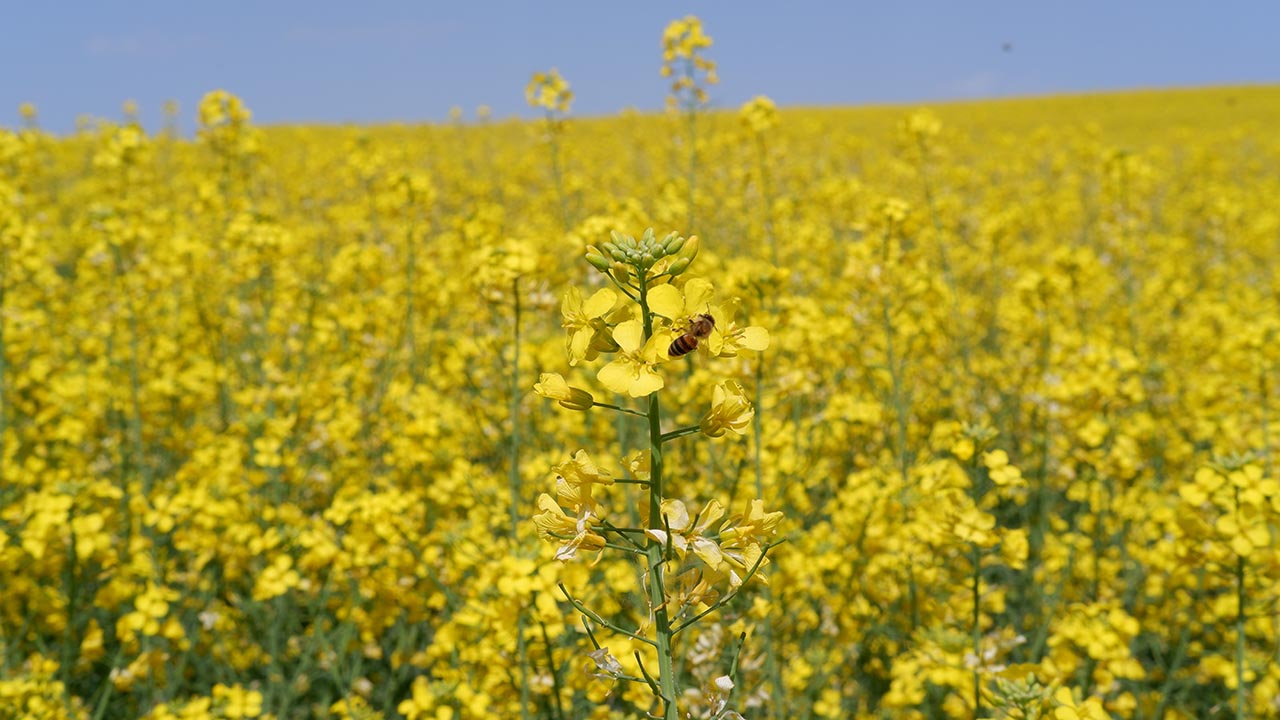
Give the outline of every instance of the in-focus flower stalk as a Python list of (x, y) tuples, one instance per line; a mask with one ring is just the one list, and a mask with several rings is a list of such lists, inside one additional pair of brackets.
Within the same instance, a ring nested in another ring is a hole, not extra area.
[[(602, 386), (624, 397), (643, 399), (643, 411), (596, 401), (590, 391), (572, 386), (559, 374), (543, 373), (534, 391), (570, 410), (608, 409), (644, 420), (648, 448), (627, 461), (629, 484), (638, 484), (648, 490), (640, 500), (643, 539), (609, 519), (595, 495), (614, 483), (613, 474), (593, 461), (580, 449), (570, 461), (557, 465), (557, 495), (541, 494), (535, 519), (541, 538), (557, 544), (556, 558), (566, 562), (584, 553), (618, 552), (643, 559), (643, 593), (649, 617), (642, 624), (648, 631), (642, 635), (607, 621), (562, 587), (565, 597), (587, 621), (588, 631), (596, 623), (652, 647), (658, 667), (648, 668), (639, 654), (635, 672), (623, 673), (597, 645), (591, 662), (605, 677), (647, 684), (654, 696), (660, 718), (677, 720), (684, 684), (677, 670), (675, 637), (738, 595), (764, 564), (782, 513), (765, 513), (761, 500), (753, 500), (744, 513), (728, 516), (720, 501), (710, 501), (693, 521), (684, 503), (671, 492), (666, 472), (666, 446), (677, 439), (701, 432), (710, 438), (745, 433), (755, 412), (742, 385), (726, 378), (712, 387), (711, 407), (700, 424), (665, 431), (661, 393), (666, 386), (662, 366), (685, 358), (696, 346), (705, 348), (695, 356), (699, 362), (768, 346), (768, 334), (763, 328), (735, 326), (729, 304), (715, 304), (713, 285), (702, 278), (682, 278), (698, 252), (698, 240), (673, 233), (659, 239), (650, 228), (638, 240), (616, 232), (608, 240), (586, 248), (586, 260), (617, 290), (601, 289), (584, 302), (578, 289), (568, 290), (563, 307), (570, 363), (588, 362), (600, 355), (613, 355), (595, 375)], [(690, 317), (703, 318), (705, 333), (677, 347), (674, 340), (690, 332)], [(734, 683), (730, 677), (717, 686), (718, 705), (724, 710)]]

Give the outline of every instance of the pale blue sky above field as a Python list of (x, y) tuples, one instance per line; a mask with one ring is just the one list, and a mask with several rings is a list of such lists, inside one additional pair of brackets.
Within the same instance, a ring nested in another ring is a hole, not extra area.
[(720, 66), (721, 84), (712, 91), (714, 104), (734, 108), (755, 94), (766, 94), (782, 105), (841, 105), (915, 102), (1142, 87), (1280, 82), (1280, 3), (1133, 0), (1056, 2), (848, 2), (662, 1), (621, 3), (580, 0), (537, 2), (482, 0), (455, 2), (284, 0), (198, 2), (142, 0), (107, 2), (84, 1), (7, 3), (0, 26), (0, 125), (16, 126), (18, 103), (35, 102), (44, 128), (67, 132), (78, 115), (118, 118), (125, 99), (138, 101), (145, 123), (156, 126), (165, 99), (180, 101), (183, 127), (191, 129), (196, 101), (208, 89), (225, 88), (243, 97), (259, 122), (441, 121), (458, 105), (471, 117), (477, 105), (489, 104), (497, 117), (528, 113), (522, 91), (533, 71), (557, 66), (577, 93), (574, 115), (610, 114), (624, 108), (659, 109), (667, 87), (659, 74), (661, 32), (667, 21), (691, 13), (699, 15), (716, 44), (709, 54)]

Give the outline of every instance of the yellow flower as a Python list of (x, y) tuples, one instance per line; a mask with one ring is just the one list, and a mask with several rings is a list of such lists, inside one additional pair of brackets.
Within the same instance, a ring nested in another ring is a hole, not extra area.
[(701, 278), (694, 278), (685, 283), (683, 290), (669, 284), (656, 287), (649, 290), (646, 298), (650, 311), (674, 321), (680, 320), (710, 311), (714, 291), (711, 282)]
[(1010, 464), (1007, 452), (1001, 449), (997, 449), (982, 454), (983, 463), (987, 467), (989, 477), (993, 483), (999, 486), (1013, 486), (1018, 487), (1026, 484), (1019, 468), (1014, 465)]
[(730, 301), (722, 307), (712, 306), (711, 313), (716, 319), (716, 325), (707, 341), (707, 347), (711, 354), (718, 357), (736, 357), (741, 350), (762, 351), (770, 346), (770, 336), (766, 328), (755, 326), (739, 326), (734, 318), (737, 313), (737, 301)]
[(555, 554), (556, 560), (567, 561), (573, 559), (579, 550), (598, 551), (605, 546), (605, 539), (594, 531), (595, 507), (594, 502), (587, 497), (580, 507), (577, 516), (569, 516), (549, 494), (541, 493), (536, 502), (540, 511), (533, 518), (540, 537), (545, 541), (561, 543)]
[(766, 543), (775, 536), (784, 515), (781, 511), (765, 512), (763, 499), (751, 499), (746, 513), (736, 517), (721, 528), (720, 537), (723, 544), (727, 546), (738, 547), (749, 545), (758, 545)]
[(610, 473), (596, 465), (585, 450), (579, 449), (571, 459), (552, 467), (557, 474), (556, 486), (559, 500), (575, 508), (591, 501), (592, 485), (611, 485), (615, 481)]
[(567, 81), (554, 68), (545, 73), (539, 72), (533, 75), (526, 89), (526, 100), (531, 107), (543, 108), (549, 111), (568, 113), (573, 98), (573, 94)]
[(1055, 692), (1054, 699), (1059, 705), (1054, 711), (1054, 720), (1109, 720), (1110, 716), (1105, 710), (1098, 698), (1090, 698), (1080, 703), (1075, 702), (1070, 688), (1062, 687)]
[(293, 569), (292, 559), (286, 555), (278, 555), (259, 575), (255, 584), (252, 596), (254, 600), (263, 601), (282, 595), (292, 588), (297, 587), (301, 581), (299, 573)]
[(991, 515), (982, 511), (975, 507), (968, 507), (954, 514), (952, 532), (962, 541), (971, 542), (984, 547), (994, 544), (995, 537), (992, 532), (995, 526), (995, 518)]
[(1220, 515), (1215, 524), (1215, 529), (1226, 540), (1237, 555), (1247, 558), (1256, 549), (1266, 548), (1270, 543), (1270, 534), (1266, 519), (1252, 507), (1244, 506), (1238, 513)]
[(251, 718), (259, 717), (262, 713), (262, 707), (263, 697), (260, 691), (248, 690), (238, 686), (229, 686), (218, 684), (213, 687), (213, 695), (215, 699), (223, 699), (225, 703), (222, 708), (223, 717), (232, 719)]
[(563, 327), (568, 331), (567, 348), (570, 366), (575, 365), (582, 360), (593, 360), (602, 352), (616, 351), (617, 346), (608, 333), (608, 327), (602, 318), (612, 310), (617, 301), (618, 294), (610, 288), (601, 288), (584, 302), (580, 291), (575, 287), (570, 287), (562, 300)]
[(740, 435), (745, 434), (754, 416), (755, 412), (741, 385), (737, 381), (728, 380), (717, 384), (714, 389), (711, 409), (700, 422), (701, 431), (710, 437), (721, 437), (728, 429)]
[(619, 324), (613, 331), (613, 337), (620, 349), (614, 360), (599, 370), (597, 377), (608, 389), (635, 397), (646, 396), (662, 388), (665, 383), (654, 367), (666, 358), (666, 349), (671, 340), (669, 333), (654, 333), (642, 347), (643, 329), (639, 321), (631, 320)]
[(680, 499), (669, 499), (662, 502), (661, 511), (664, 525), (668, 529), (650, 529), (645, 532), (652, 538), (663, 545), (670, 545), (678, 557), (684, 558), (690, 549), (712, 570), (720, 570), (724, 562), (724, 557), (719, 544), (714, 540), (706, 536), (714, 524), (722, 518), (725, 512), (724, 506), (717, 500), (710, 500), (697, 516), (696, 526), (685, 504)]
[(594, 398), (588, 391), (570, 386), (559, 373), (542, 373), (539, 382), (534, 385), (534, 391), (539, 395), (557, 401), (561, 406), (573, 410), (584, 411), (593, 407)]
[(435, 715), (432, 711), (436, 706), (436, 700), (432, 695), (427, 677), (420, 675), (414, 679), (412, 686), (411, 697), (399, 703), (395, 710), (410, 720), (425, 720)]
[(768, 97), (762, 95), (756, 97), (744, 104), (740, 110), (740, 117), (743, 123), (753, 132), (757, 134), (763, 134), (779, 125), (776, 104)]

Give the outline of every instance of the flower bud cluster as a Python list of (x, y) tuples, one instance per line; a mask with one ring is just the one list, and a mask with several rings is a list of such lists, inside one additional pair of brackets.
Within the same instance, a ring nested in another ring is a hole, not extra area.
[(586, 259), (594, 267), (603, 272), (611, 274), (619, 283), (625, 284), (641, 277), (652, 279), (664, 275), (675, 277), (686, 271), (698, 252), (699, 242), (697, 236), (685, 238), (673, 232), (660, 239), (656, 238), (653, 229), (649, 227), (638, 241), (632, 237), (613, 231), (610, 239), (597, 246), (587, 246)]

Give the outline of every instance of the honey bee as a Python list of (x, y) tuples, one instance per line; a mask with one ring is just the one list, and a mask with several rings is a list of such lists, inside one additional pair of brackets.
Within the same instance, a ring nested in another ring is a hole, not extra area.
[(687, 331), (672, 342), (668, 349), (668, 355), (672, 358), (680, 357), (689, 353), (697, 348), (700, 340), (707, 338), (715, 327), (715, 320), (711, 315), (705, 313), (694, 316), (690, 319)]

